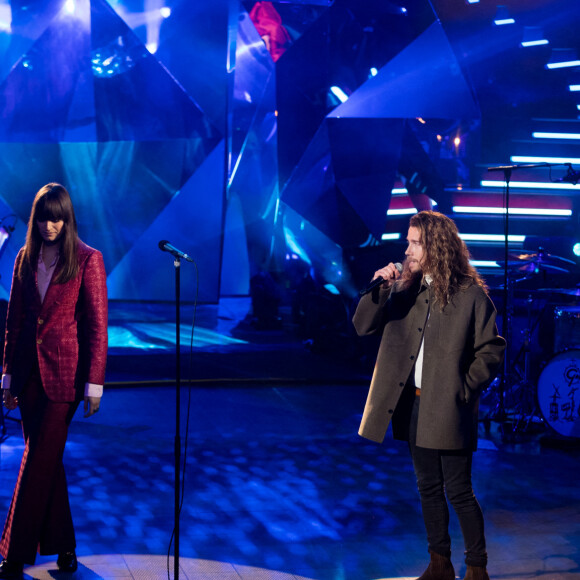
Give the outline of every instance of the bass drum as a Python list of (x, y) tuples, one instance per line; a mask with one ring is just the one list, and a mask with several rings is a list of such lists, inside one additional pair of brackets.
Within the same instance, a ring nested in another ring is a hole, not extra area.
[(580, 438), (580, 350), (570, 350), (558, 354), (552, 358), (541, 374), (538, 383), (537, 393), (539, 408), (546, 422), (557, 432), (562, 436)]

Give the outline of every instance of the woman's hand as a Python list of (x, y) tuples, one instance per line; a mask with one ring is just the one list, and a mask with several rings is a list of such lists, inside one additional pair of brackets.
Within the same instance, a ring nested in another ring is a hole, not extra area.
[(11, 395), (11, 393), (9, 389), (3, 389), (3, 403), (5, 407), (9, 410), (13, 410), (17, 408), (18, 404), (18, 398)]
[(95, 414), (99, 409), (100, 405), (101, 397), (95, 397), (85, 396), (84, 401), (84, 416), (85, 418)]

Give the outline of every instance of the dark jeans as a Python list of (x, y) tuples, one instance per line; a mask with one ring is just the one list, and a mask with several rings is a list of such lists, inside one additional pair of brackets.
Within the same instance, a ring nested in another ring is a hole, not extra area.
[(472, 489), (471, 472), (473, 451), (469, 450), (448, 451), (423, 448), (416, 446), (417, 423), (421, 397), (417, 396), (414, 403), (410, 424), (409, 446), (413, 462), (427, 535), (429, 550), (448, 557), (451, 553), (451, 540), (448, 532), (449, 520), (449, 512), (445, 493), (458, 517), (464, 540), (466, 565), (486, 567), (487, 561), (483, 514)]

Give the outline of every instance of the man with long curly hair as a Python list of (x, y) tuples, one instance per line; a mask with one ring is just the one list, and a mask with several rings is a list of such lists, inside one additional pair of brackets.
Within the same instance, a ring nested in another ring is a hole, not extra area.
[(469, 261), (469, 253), (452, 220), (438, 212), (422, 211), (411, 218), (408, 232), (406, 258), (401, 273), (392, 262), (375, 272), (373, 280), (380, 277), (385, 281), (361, 299), (352, 321), (359, 336), (380, 333), (382, 338), (359, 433), (363, 437), (381, 443), (391, 423), (394, 439), (408, 441), (418, 486), (431, 561), (419, 580), (456, 580), (451, 557), (451, 541), (448, 530), (449, 513), (446, 495), (458, 516), (465, 544), (466, 580), (488, 580), (483, 513), (472, 489), (471, 472), (473, 453), (477, 447), (479, 396), (492, 381), (503, 360), (505, 341), (497, 332), (496, 311), (488, 295), (484, 282)]

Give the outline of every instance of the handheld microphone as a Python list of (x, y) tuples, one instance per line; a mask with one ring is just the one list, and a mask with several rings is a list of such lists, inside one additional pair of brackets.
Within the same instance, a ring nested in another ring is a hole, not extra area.
[[(363, 296), (373, 291), (377, 287), (384, 283), (386, 281), (383, 277), (378, 277), (372, 281), (372, 282), (359, 292), (360, 296)], [(402, 274), (403, 268), (401, 263), (397, 262), (394, 265), (398, 272)]]
[(179, 250), (172, 245), (166, 240), (161, 240), (158, 245), (161, 250), (171, 253), (174, 257), (184, 259), (190, 262), (193, 262), (193, 259), (185, 253)]

